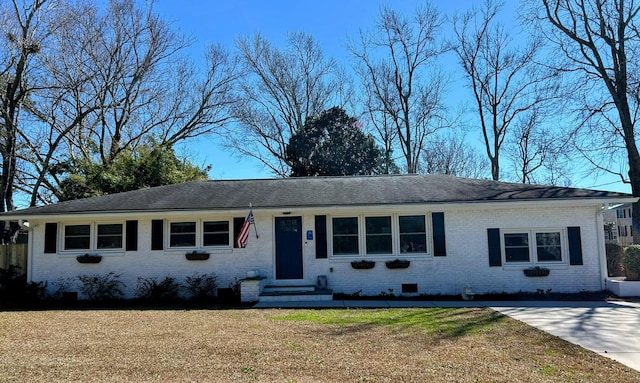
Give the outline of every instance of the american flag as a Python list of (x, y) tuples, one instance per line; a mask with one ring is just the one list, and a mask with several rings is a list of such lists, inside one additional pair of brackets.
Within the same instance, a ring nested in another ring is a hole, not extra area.
[(240, 231), (236, 240), (236, 243), (237, 247), (241, 248), (245, 248), (248, 240), (249, 232), (250, 225), (255, 223), (254, 218), (252, 211), (250, 211)]

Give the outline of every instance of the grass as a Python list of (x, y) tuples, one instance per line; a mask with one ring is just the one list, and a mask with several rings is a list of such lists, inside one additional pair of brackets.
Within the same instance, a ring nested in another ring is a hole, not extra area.
[(58, 382), (67, 381), (143, 381), (154, 382), (177, 381), (227, 382), (450, 382), (638, 382), (640, 373), (615, 362), (487, 309), (301, 310), (246, 310), (101, 310), (0, 312), (0, 381)]

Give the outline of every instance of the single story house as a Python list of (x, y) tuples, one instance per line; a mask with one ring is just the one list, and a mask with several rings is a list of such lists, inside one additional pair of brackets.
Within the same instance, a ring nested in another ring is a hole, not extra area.
[[(604, 290), (607, 276), (602, 212), (611, 204), (635, 202), (637, 198), (623, 193), (467, 179), (444, 175), (382, 175), (374, 176), (198, 181), (65, 202), (3, 213), (3, 218), (27, 223), (29, 232), (28, 281), (49, 281), (49, 290), (57, 279), (87, 274), (117, 273), (126, 285), (126, 297), (133, 297), (138, 277), (173, 277), (179, 281), (194, 273), (215, 273), (222, 288), (238, 279), (259, 276), (260, 283), (254, 297), (259, 300), (286, 290), (326, 284), (333, 292), (367, 295), (459, 294), (469, 286), (474, 293), (504, 293), (547, 291), (572, 293)], [(240, 248), (236, 240), (251, 209), (254, 221), (245, 246)], [(81, 263), (78, 255), (101, 255), (100, 263)], [(546, 275), (526, 276), (524, 269), (543, 270)], [(190, 253), (209, 254), (196, 260), (187, 259)], [(263, 285), (280, 286), (266, 291)]]

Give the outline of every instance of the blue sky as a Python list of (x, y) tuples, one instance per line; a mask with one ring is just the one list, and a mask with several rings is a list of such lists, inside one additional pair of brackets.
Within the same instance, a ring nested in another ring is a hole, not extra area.
[[(233, 50), (235, 39), (259, 32), (275, 45), (281, 46), (288, 32), (303, 31), (312, 35), (319, 43), (326, 54), (348, 65), (350, 57), (345, 47), (348, 37), (357, 37), (359, 29), (372, 27), (380, 7), (386, 4), (407, 14), (412, 13), (416, 6), (423, 4), (424, 0), (404, 0), (388, 1), (366, 0), (262, 0), (157, 0), (154, 8), (163, 18), (171, 22), (176, 29), (194, 38), (195, 42), (188, 52), (194, 55), (202, 55), (205, 47), (211, 43), (218, 43)], [(212, 138), (204, 138), (196, 145), (190, 144), (187, 151), (196, 156), (198, 165), (209, 164), (213, 166), (209, 176), (216, 179), (268, 178), (273, 176), (255, 160), (238, 158), (230, 152), (225, 150)], [(612, 177), (601, 176), (596, 179), (590, 177), (576, 178), (574, 186), (629, 192), (630, 188)], [(482, 0), (435, 0), (434, 4), (445, 14), (451, 15), (456, 11), (468, 10), (473, 4), (482, 5)], [(515, 16), (515, 1), (508, 0), (505, 9), (504, 23), (510, 24)], [(462, 93), (468, 94), (468, 90), (460, 80), (458, 71), (453, 90), (457, 96)], [(456, 61), (451, 58), (446, 64), (456, 65)]]

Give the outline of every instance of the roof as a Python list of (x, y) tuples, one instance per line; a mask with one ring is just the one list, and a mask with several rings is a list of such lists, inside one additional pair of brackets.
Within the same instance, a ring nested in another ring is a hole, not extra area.
[(63, 202), (4, 213), (4, 216), (24, 217), (40, 215), (52, 215), (103, 212), (132, 212), (198, 210), (221, 210), (246, 209), (250, 203), (257, 208), (277, 208), (401, 204), (472, 202), (588, 199), (601, 200), (628, 200), (633, 198), (630, 194), (594, 190), (512, 183), (462, 178), (445, 175), (380, 175), (376, 176), (336, 177), (313, 177), (270, 179), (196, 181)]

